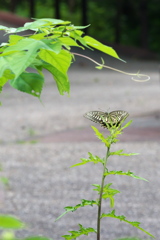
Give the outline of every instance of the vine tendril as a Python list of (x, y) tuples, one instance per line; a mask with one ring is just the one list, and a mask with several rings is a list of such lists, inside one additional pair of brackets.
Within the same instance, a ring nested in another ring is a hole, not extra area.
[(130, 73), (123, 71), (120, 70), (106, 65), (98, 63), (98, 62), (87, 56), (82, 54), (71, 52), (73, 55), (76, 55), (87, 59), (91, 61), (97, 65), (103, 68), (106, 68), (120, 73), (131, 76), (137, 76), (138, 78), (145, 77), (145, 79), (143, 80), (137, 79), (133, 77), (131, 78), (133, 81), (140, 82), (145, 82), (150, 80), (150, 76), (143, 74), (139, 74), (139, 72), (137, 73)]

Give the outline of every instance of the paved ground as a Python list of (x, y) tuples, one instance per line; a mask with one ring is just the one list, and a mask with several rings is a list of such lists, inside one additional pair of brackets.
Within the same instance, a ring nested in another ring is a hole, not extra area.
[[(132, 81), (130, 77), (107, 70), (95, 70), (93, 65), (78, 58), (77, 63), (72, 66), (69, 74), (71, 82), (71, 92), (70, 97), (64, 96), (59, 96), (55, 85), (50, 75), (46, 74), (46, 84), (42, 96), (42, 105), (37, 99), (7, 87), (3, 91), (1, 99), (2, 103), (0, 116), (1, 128), (0, 140), (1, 144), (0, 152), (3, 174), (10, 179), (10, 189), (4, 190), (1, 186), (1, 200), (0, 209), (2, 213), (14, 214), (28, 224), (28, 229), (19, 233), (20, 237), (39, 234), (59, 240), (61, 235), (66, 234), (68, 230), (75, 230), (78, 222), (87, 227), (94, 227), (96, 223), (95, 217), (97, 208), (84, 208), (80, 211), (68, 214), (55, 224), (54, 219), (63, 212), (63, 208), (68, 205), (77, 205), (82, 198), (91, 199), (96, 197), (96, 193), (92, 191), (91, 183), (100, 183), (99, 175), (102, 171), (98, 166), (88, 165), (75, 168), (68, 168), (73, 164), (79, 162), (80, 157), (86, 157), (88, 151), (101, 156), (105, 155), (105, 148), (95, 137), (90, 127), (91, 122), (83, 118), (84, 113), (91, 110), (99, 110), (109, 111), (120, 109), (128, 111), (133, 122), (130, 128), (125, 131), (121, 142), (115, 145), (112, 149), (123, 149), (127, 152), (140, 152), (139, 156), (127, 158), (113, 158), (108, 165), (108, 169), (129, 170), (149, 180), (149, 182), (123, 177), (110, 177), (107, 181), (114, 182), (113, 187), (118, 188), (121, 192), (116, 198), (115, 204), (119, 215), (124, 214), (130, 220), (142, 222), (142, 227), (149, 231), (159, 239), (160, 209), (159, 205), (160, 197), (159, 187), (160, 171), (160, 88), (158, 62), (129, 60), (127, 64), (120, 63), (118, 67), (131, 72), (140, 70), (144, 73), (149, 74), (151, 78), (150, 82), (140, 83)], [(117, 220), (104, 219), (102, 225), (102, 239), (109, 240), (126, 236), (135, 236), (147, 239), (143, 233)], [(116, 66), (116, 62), (110, 59), (106, 59), (109, 65)], [(108, 204), (104, 204), (104, 212), (108, 212)], [(30, 140), (36, 140), (36, 144), (31, 144)], [(84, 238), (95, 240), (95, 235), (91, 238)]]

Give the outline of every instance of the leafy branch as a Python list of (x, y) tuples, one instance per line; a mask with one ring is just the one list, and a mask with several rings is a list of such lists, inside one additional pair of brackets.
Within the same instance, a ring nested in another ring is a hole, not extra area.
[(148, 235), (154, 238), (154, 236), (142, 228), (140, 226), (140, 222), (134, 222), (127, 220), (125, 216), (121, 215), (119, 216), (115, 215), (115, 210), (111, 211), (110, 213), (106, 214), (103, 213), (101, 216), (101, 218), (108, 217), (110, 217), (118, 219), (121, 221), (123, 221), (127, 223), (128, 223), (134, 227), (135, 227), (142, 231)]
[(80, 236), (83, 235), (88, 235), (90, 233), (96, 233), (96, 230), (92, 228), (88, 227), (90, 228), (85, 228), (80, 224), (79, 223), (79, 228), (81, 228), (77, 231), (67, 231), (72, 234), (70, 235), (65, 235), (61, 236), (63, 237), (67, 240), (75, 239)]
[(89, 201), (91, 200), (87, 200), (83, 199), (81, 200), (81, 204), (77, 204), (76, 206), (68, 206), (64, 208), (65, 210), (65, 212), (60, 215), (55, 221), (59, 220), (59, 219), (67, 213), (69, 212), (73, 212), (77, 210), (78, 208), (86, 206), (90, 206), (97, 205), (97, 202), (93, 200)]
[[(117, 59), (121, 60), (115, 51), (111, 48), (101, 43), (89, 36), (83, 36), (85, 32), (81, 31), (86, 27), (82, 26), (75, 26), (68, 21), (46, 18), (42, 19), (35, 19), (35, 21), (26, 23), (23, 27), (15, 28), (11, 28), (4, 26), (0, 26), (0, 30), (4, 31), (8, 34), (11, 34), (7, 43), (2, 43), (0, 46), (0, 89), (2, 90), (3, 86), (9, 81), (11, 86), (16, 89), (25, 92), (34, 96), (40, 98), (45, 80), (43, 70), (47, 70), (53, 77), (56, 83), (59, 93), (63, 95), (70, 92), (70, 84), (68, 76), (68, 70), (74, 59), (74, 55), (78, 55), (88, 59), (96, 64), (99, 69), (106, 67), (112, 70), (121, 72), (121, 73), (139, 77), (145, 76), (147, 81), (149, 79), (147, 75), (127, 73), (104, 65), (104, 63), (100, 64), (88, 57), (80, 54), (71, 52), (71, 47), (78, 47), (83, 49), (87, 48), (92, 50), (96, 49)], [(16, 34), (27, 31), (32, 31), (31, 34), (20, 36)], [(31, 72), (27, 71), (29, 67)]]
[(81, 158), (81, 162), (71, 166), (72, 167), (83, 165), (89, 163), (97, 164), (101, 164), (103, 168), (102, 171), (101, 184), (92, 184), (93, 190), (97, 192), (99, 196), (97, 200), (88, 200), (82, 199), (80, 204), (73, 206), (69, 206), (65, 207), (65, 212), (60, 215), (56, 220), (58, 220), (67, 213), (75, 211), (80, 208), (86, 206), (91, 206), (95, 205), (98, 207), (97, 218), (97, 229), (89, 228), (85, 228), (79, 224), (80, 229), (76, 231), (69, 231), (70, 235), (62, 235), (66, 240), (73, 239), (77, 239), (81, 235), (87, 235), (91, 232), (95, 232), (98, 240), (100, 240), (101, 228), (101, 222), (102, 218), (109, 217), (115, 218), (127, 223), (137, 228), (152, 237), (154, 236), (142, 228), (140, 227), (140, 223), (127, 220), (125, 216), (122, 215), (118, 216), (116, 215), (114, 210), (106, 214), (101, 212), (102, 210), (102, 201), (108, 199), (110, 203), (110, 208), (115, 208), (115, 195), (121, 192), (120, 191), (111, 187), (112, 183), (105, 184), (106, 177), (110, 175), (122, 175), (132, 177), (136, 179), (147, 181), (145, 178), (140, 177), (136, 175), (132, 172), (128, 170), (127, 172), (120, 171), (114, 170), (116, 171), (108, 171), (107, 164), (110, 156), (116, 155), (123, 156), (130, 156), (137, 155), (137, 153), (124, 153), (122, 149), (112, 152), (110, 150), (112, 144), (118, 141), (117, 136), (123, 133), (123, 130), (131, 124), (131, 121), (123, 126), (122, 127), (120, 123), (116, 128), (112, 123), (110, 128), (108, 125), (107, 127), (110, 133), (106, 137), (96, 128), (92, 126), (93, 129), (96, 135), (99, 140), (104, 143), (107, 149), (105, 158), (101, 158), (92, 154), (93, 153), (88, 152), (89, 158)]

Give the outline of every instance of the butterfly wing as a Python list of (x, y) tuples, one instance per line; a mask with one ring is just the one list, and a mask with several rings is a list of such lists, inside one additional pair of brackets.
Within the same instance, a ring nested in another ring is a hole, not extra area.
[(109, 113), (110, 122), (114, 127), (114, 125), (117, 126), (122, 122), (129, 116), (128, 112), (121, 110), (116, 110), (118, 111), (113, 111)]
[(102, 127), (106, 128), (114, 126), (117, 126), (129, 116), (129, 114), (125, 111), (119, 110), (108, 113), (100, 111), (92, 111), (88, 112), (83, 116), (90, 120), (94, 122), (99, 123)]
[(106, 127), (107, 127), (106, 123), (108, 120), (108, 114), (107, 112), (97, 111), (91, 111), (86, 113), (85, 112), (84, 117), (92, 121), (100, 124), (101, 126)]

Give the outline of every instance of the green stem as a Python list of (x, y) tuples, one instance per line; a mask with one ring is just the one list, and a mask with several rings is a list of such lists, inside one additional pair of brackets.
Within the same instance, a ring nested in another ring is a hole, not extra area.
[(100, 222), (101, 224), (100, 219), (101, 221), (100, 217), (101, 215), (102, 199), (103, 189), (104, 185), (104, 181), (106, 176), (103, 174), (105, 174), (107, 162), (109, 155), (110, 150), (110, 146), (106, 148), (108, 149), (107, 150), (105, 159), (103, 165), (103, 171), (101, 183), (100, 194), (98, 204), (99, 202), (98, 209), (97, 224), (97, 240), (100, 240)]

